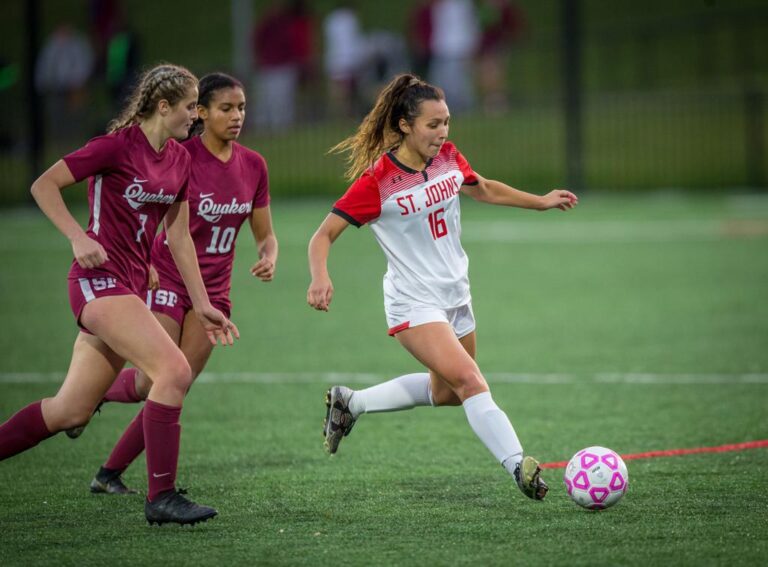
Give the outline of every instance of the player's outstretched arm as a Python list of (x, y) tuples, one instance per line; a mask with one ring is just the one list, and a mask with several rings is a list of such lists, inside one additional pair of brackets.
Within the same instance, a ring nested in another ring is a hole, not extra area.
[(193, 305), (194, 310), (213, 345), (217, 344), (220, 340), (222, 345), (232, 345), (235, 338), (239, 338), (239, 332), (237, 328), (222, 312), (215, 308), (211, 304), (200, 273), (195, 247), (189, 231), (189, 207), (187, 201), (173, 203), (166, 214), (165, 225), (169, 249), (183, 279)]
[(59, 160), (38, 178), (31, 186), (31, 194), (40, 208), (62, 234), (70, 240), (75, 259), (82, 268), (94, 268), (100, 266), (108, 260), (107, 254), (103, 247), (96, 241), (90, 238), (69, 211), (61, 195), (62, 189), (75, 183), (75, 179), (67, 165), (63, 160)]
[(498, 205), (539, 210), (545, 210), (556, 208), (563, 210), (571, 209), (578, 204), (578, 197), (570, 191), (559, 189), (551, 191), (545, 195), (536, 195), (513, 188), (499, 181), (486, 179), (477, 174), (478, 181), (477, 185), (462, 185), (462, 192), (478, 201)]
[(349, 225), (346, 220), (335, 214), (331, 213), (326, 218), (310, 240), (308, 251), (310, 273), (312, 278), (307, 293), (307, 303), (316, 310), (328, 311), (334, 292), (333, 285), (328, 273), (327, 262), (331, 246), (338, 237)]
[(259, 260), (250, 269), (251, 274), (266, 283), (273, 280), (278, 254), (278, 242), (273, 227), (270, 206), (258, 208), (253, 210), (250, 219), (251, 229), (255, 239), (259, 256)]

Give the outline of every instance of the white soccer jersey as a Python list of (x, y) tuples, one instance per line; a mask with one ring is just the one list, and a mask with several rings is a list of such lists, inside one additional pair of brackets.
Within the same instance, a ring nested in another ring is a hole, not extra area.
[(450, 309), (467, 304), (471, 301), (468, 277), (468, 259), (460, 243), (460, 216), (459, 191), (462, 185), (474, 185), (478, 183), (477, 176), (467, 161), (451, 142), (445, 142), (436, 157), (430, 160), (423, 171), (416, 171), (400, 163), (391, 152), (382, 156), (360, 177), (334, 205), (333, 212), (358, 227), (368, 222), (388, 261), (388, 268), (383, 283), (385, 302), (388, 309), (418, 304)]

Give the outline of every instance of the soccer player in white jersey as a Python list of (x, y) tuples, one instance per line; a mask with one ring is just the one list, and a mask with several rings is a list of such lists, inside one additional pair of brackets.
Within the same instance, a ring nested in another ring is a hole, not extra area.
[(498, 181), (486, 179), (474, 171), (454, 145), (447, 141), (450, 115), (442, 90), (407, 73), (396, 77), (381, 91), (372, 110), (365, 118), (356, 133), (332, 148), (338, 152), (349, 152), (348, 179), (356, 179), (312, 237), (309, 246), (309, 262), (312, 279), (306, 296), (309, 306), (327, 312), (335, 291), (326, 266), (331, 245), (351, 223), (357, 227), (368, 223), (389, 262), (383, 285), (386, 317), (390, 332), (429, 372), (408, 374), (369, 388), (354, 391), (344, 386), (333, 386), (326, 395), (327, 414), (324, 426), (325, 448), (333, 455), (343, 437), (347, 435), (361, 414), (404, 410), (419, 406), (462, 405), (472, 429), (503, 467), (515, 478), (521, 491), (530, 498), (541, 501), (548, 491), (535, 458), (524, 456), (522, 446), (506, 414), (495, 403), (484, 378), (475, 361), (476, 338), (467, 271), (468, 261), (460, 242), (459, 192), (481, 202), (539, 210), (570, 209), (579, 202), (575, 194), (565, 190), (554, 190), (542, 196), (520, 191)]

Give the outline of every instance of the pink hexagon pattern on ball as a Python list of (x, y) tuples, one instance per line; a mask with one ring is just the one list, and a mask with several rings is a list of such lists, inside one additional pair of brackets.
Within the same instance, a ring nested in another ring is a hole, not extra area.
[(625, 488), (625, 480), (620, 472), (615, 472), (613, 475), (609, 484), (610, 489), (615, 491)]
[(610, 454), (603, 455), (601, 459), (610, 469), (614, 471), (618, 469), (618, 460), (616, 455), (612, 453), (608, 453)]
[(599, 460), (598, 456), (591, 453), (586, 453), (581, 456), (581, 464), (582, 468), (587, 469), (591, 467), (596, 464)]
[(594, 487), (589, 490), (589, 493), (593, 501), (597, 503), (602, 503), (606, 499), (609, 494), (609, 490), (604, 487)]
[(582, 470), (575, 475), (573, 479), (573, 487), (581, 489), (587, 489), (589, 486), (589, 480), (586, 472)]
[(569, 478), (564, 478), (564, 481), (566, 485), (567, 489), (567, 493), (570, 495), (572, 495), (573, 487), (573, 485)]

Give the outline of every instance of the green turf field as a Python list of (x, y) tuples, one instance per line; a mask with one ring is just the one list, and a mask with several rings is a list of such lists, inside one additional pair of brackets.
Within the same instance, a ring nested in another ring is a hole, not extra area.
[[(281, 249), (277, 279), (271, 285), (253, 281), (245, 270), (255, 253), (246, 233), (241, 237), (233, 289), (234, 313), (243, 337), (234, 348), (218, 350), (185, 404), (179, 482), (196, 500), (219, 508), (219, 518), (193, 528), (146, 526), (142, 497), (102, 497), (88, 494), (89, 481), (138, 407), (108, 404), (77, 442), (61, 436), (0, 465), (0, 565), (184, 564), (355, 565), (541, 564), (546, 565), (759, 565), (768, 560), (768, 449), (629, 461), (630, 490), (619, 506), (601, 513), (585, 512), (567, 499), (559, 470), (546, 471), (552, 489), (545, 503), (528, 502), (473, 435), (460, 408), (420, 408), (409, 412), (363, 416), (333, 459), (323, 453), (321, 434), (324, 388), (340, 380), (357, 387), (420, 369), (386, 332), (380, 289), (385, 262), (368, 229), (348, 230), (334, 248), (330, 267), (337, 294), (330, 314), (312, 312), (306, 305), (306, 242), (330, 203), (274, 201), (273, 208)], [(545, 461), (563, 461), (585, 445), (602, 444), (623, 453), (708, 446), (768, 439), (768, 196), (658, 193), (639, 196), (584, 195), (577, 211), (538, 213), (463, 203), (463, 240), (469, 256), (479, 343), (478, 358), (500, 406), (507, 411), (527, 451)], [(70, 255), (67, 244), (35, 209), (0, 211), (0, 345), (0, 422), (28, 402), (53, 393), (67, 365), (75, 333), (64, 286)], [(144, 458), (124, 475), (127, 485), (145, 487)]]

